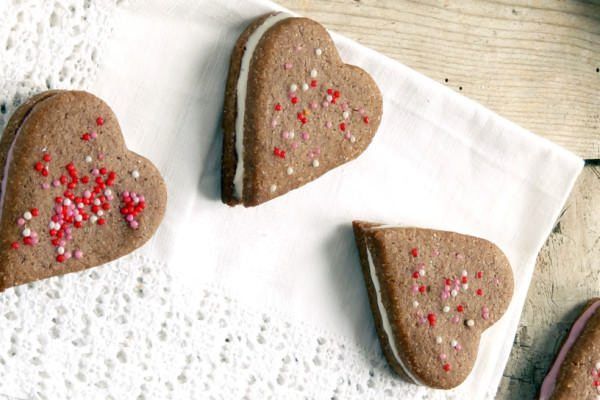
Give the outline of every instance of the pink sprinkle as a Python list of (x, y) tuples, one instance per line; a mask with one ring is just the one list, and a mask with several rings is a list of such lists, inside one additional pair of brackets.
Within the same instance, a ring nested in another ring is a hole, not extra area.
[(63, 247), (66, 246), (66, 241), (64, 240), (60, 240), (59, 245)]
[(455, 347), (455, 350), (459, 351), (462, 350), (462, 346), (459, 344), (458, 343)]
[(54, 180), (52, 183), (53, 186), (56, 187), (60, 186), (61, 184), (59, 180)]
[(314, 151), (317, 156), (318, 156), (322, 153), (321, 152), (320, 148), (315, 148)]
[(134, 219), (133, 215), (130, 214), (126, 216), (126, 220), (129, 222), (133, 221)]
[(328, 108), (329, 107), (329, 103), (327, 101), (323, 101), (322, 105), (324, 108)]
[(25, 220), (22, 218), (18, 218), (17, 221), (17, 225), (19, 226), (23, 226), (25, 224)]
[(306, 141), (307, 140), (309, 140), (310, 136), (308, 132), (302, 132), (301, 135), (302, 139)]
[(284, 69), (287, 70), (291, 69), (293, 68), (293, 64), (288, 62), (284, 64)]
[(313, 101), (310, 105), (310, 107), (314, 110), (316, 110), (318, 107), (318, 103)]
[(449, 297), (449, 292), (445, 291), (443, 291), (441, 296), (442, 300), (447, 300)]
[(100, 174), (99, 170), (96, 168), (94, 168), (91, 173), (93, 174), (91, 175), (98, 176)]
[(365, 113), (365, 112), (364, 108), (361, 108), (357, 111), (362, 115), (366, 114)]
[(137, 229), (139, 225), (137, 221), (133, 220), (135, 221), (131, 221), (129, 224), (132, 229)]
[(437, 249), (433, 249), (432, 252), (432, 256), (435, 257), (439, 256), (440, 254), (439, 250)]
[(79, 249), (75, 251), (74, 254), (75, 259), (81, 259), (83, 256), (83, 252)]
[(283, 133), (282, 131), (282, 138), (285, 139), (289, 139), (289, 135), (290, 135), (288, 131), (284, 131)]
[(447, 359), (447, 355), (443, 353), (441, 354), (439, 355), (441, 356), (439, 356), (442, 361)]
[(125, 197), (130, 197), (130, 193), (128, 191), (124, 191), (123, 193), (122, 191), (122, 197), (127, 198)]
[(326, 127), (330, 129), (334, 126), (333, 125), (331, 121), (329, 121), (326, 123)]
[(341, 106), (343, 111), (347, 111), (349, 107), (347, 103), (343, 103)]
[(271, 127), (274, 128), (278, 125), (278, 124), (277, 120), (273, 119), (271, 123)]
[(421, 324), (425, 324), (427, 321), (428, 320), (424, 317), (420, 317), (419, 319), (419, 323)]
[(352, 136), (350, 132), (347, 132), (344, 137), (346, 138), (344, 139), (350, 140), (350, 139)]
[(460, 320), (459, 316), (454, 316), (451, 321), (451, 322), (455, 323), (459, 323), (460, 321)]
[(42, 183), (41, 185), (42, 189), (46, 190), (50, 188), (50, 185), (47, 183)]
[(87, 190), (85, 190), (83, 194), (85, 198), (90, 198), (91, 196), (91, 191)]
[(103, 153), (99, 153), (98, 155), (98, 159), (100, 160), (104, 160), (105, 156), (105, 154)]
[(35, 237), (32, 236), (32, 244), (34, 244), (34, 245), (39, 243), (39, 238), (37, 236)]
[(32, 238), (37, 238), (38, 236), (37, 232), (33, 231), (32, 231), (30, 235)]
[(419, 286), (415, 284), (415, 285), (412, 286), (412, 292), (416, 294), (416, 292), (417, 294), (419, 290)]
[(68, 251), (64, 253), (65, 259), (70, 259), (72, 256), (71, 252)]
[(297, 142), (293, 142), (291, 146), (293, 150), (294, 149), (297, 149), (299, 147), (299, 143)]
[(145, 202), (145, 197), (143, 195), (139, 195), (138, 198), (140, 202)]
[(461, 260), (465, 258), (464, 257), (461, 253), (456, 252), (458, 253), (455, 253), (455, 256), (456, 258)]
[(97, 137), (97, 132), (93, 131), (95, 132), (90, 133), (92, 134), (90, 135), (92, 139), (96, 139)]

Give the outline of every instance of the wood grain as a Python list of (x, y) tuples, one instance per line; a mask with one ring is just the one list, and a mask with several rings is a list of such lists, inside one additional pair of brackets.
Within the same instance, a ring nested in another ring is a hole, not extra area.
[(533, 399), (566, 334), (587, 300), (600, 295), (600, 206), (600, 166), (588, 166), (584, 170), (567, 205), (565, 213), (539, 255), (536, 269), (509, 363), (504, 373), (504, 377), (498, 393), (498, 399)]
[(319, 21), (329, 28), (350, 37), (367, 46), (375, 49), (476, 100), (510, 120), (561, 145), (587, 159), (600, 159), (600, 2), (568, 1), (536, 1), (514, 0), (479, 1), (467, 0), (462, 1), (358, 0), (277, 0), (280, 4)]

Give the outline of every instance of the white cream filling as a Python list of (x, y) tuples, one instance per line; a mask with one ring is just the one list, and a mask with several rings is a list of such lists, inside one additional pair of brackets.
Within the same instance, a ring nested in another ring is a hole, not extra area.
[(257, 46), (260, 41), (267, 31), (279, 22), (292, 17), (291, 15), (283, 13), (278, 13), (268, 17), (249, 37), (246, 43), (245, 50), (242, 59), (239, 76), (236, 89), (237, 99), (237, 114), (235, 124), (235, 145), (237, 157), (236, 169), (233, 183), (235, 196), (238, 200), (242, 200), (243, 196), (244, 158), (244, 150), (243, 146), (245, 113), (246, 104), (248, 79), (250, 64)]
[(375, 289), (377, 300), (377, 304), (381, 319), (384, 331), (386, 334), (388, 342), (394, 357), (405, 373), (414, 383), (422, 385), (421, 381), (415, 377), (404, 363), (400, 355), (394, 338), (392, 329), (387, 312), (383, 304), (381, 293), (381, 288), (372, 257), (368, 247), (365, 243), (369, 266), (370, 276)]

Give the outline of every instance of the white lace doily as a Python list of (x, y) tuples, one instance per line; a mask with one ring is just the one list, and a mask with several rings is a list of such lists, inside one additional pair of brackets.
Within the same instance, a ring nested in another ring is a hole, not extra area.
[[(421, 399), (430, 398), (421, 387), (398, 387), (398, 381), (385, 364), (379, 349), (369, 352), (340, 338), (302, 326), (294, 326), (278, 315), (248, 310), (226, 296), (217, 288), (200, 288), (198, 293), (188, 296), (173, 287), (167, 266), (134, 254), (100, 268), (10, 289), (0, 296), (0, 396), (10, 399), (181, 399), (189, 398), (248, 399), (282, 398), (289, 399), (408, 398)], [(111, 15), (121, 2), (116, 0), (74, 2), (63, 0), (48, 2), (9, 0), (0, 4), (0, 129), (18, 105), (33, 93), (52, 88), (86, 88), (94, 79), (103, 47), (111, 33)]]

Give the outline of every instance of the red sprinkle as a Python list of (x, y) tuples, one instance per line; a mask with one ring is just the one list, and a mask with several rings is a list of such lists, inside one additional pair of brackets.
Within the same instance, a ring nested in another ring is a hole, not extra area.
[(419, 287), (419, 292), (421, 293), (425, 293), (426, 291), (426, 286), (423, 285)]
[(419, 272), (418, 271), (414, 271), (412, 275), (414, 279), (418, 279), (420, 276)]
[(345, 123), (341, 123), (339, 126), (340, 130), (342, 131), (346, 131), (346, 125)]
[(310, 86), (314, 88), (315, 86), (316, 88), (318, 83), (317, 80), (312, 80)]
[(411, 251), (412, 256), (414, 257), (418, 257), (419, 253), (418, 252), (418, 248), (412, 248)]
[(28, 236), (23, 238), (23, 243), (26, 245), (31, 245), (33, 244), (33, 240), (32, 237)]
[(51, 161), (51, 157), (50, 154), (46, 153), (44, 153), (43, 158), (43, 159), (45, 162), (49, 162)]
[(273, 154), (274, 152), (274, 155), (280, 158), (285, 159), (286, 152), (284, 152), (286, 151), (278, 148), (279, 147), (274, 147)]
[(366, 115), (363, 119), (363, 120), (365, 124), (369, 124), (369, 117), (367, 116)]
[(282, 105), (278, 103), (278, 104), (275, 105), (275, 110), (277, 111), (281, 111), (282, 109)]
[(333, 94), (333, 97), (336, 99), (340, 97), (341, 95), (339, 91), (335, 91)]
[(459, 304), (456, 309), (457, 309), (458, 312), (462, 312), (464, 311), (464, 307), (463, 306)]
[(104, 123), (104, 119), (102, 117), (98, 117), (96, 120), (96, 124), (99, 126), (102, 126)]
[(30, 211), (32, 215), (32, 216), (37, 217), (39, 214), (39, 210), (36, 208), (32, 208)]
[(15, 250), (19, 249), (19, 243), (17, 242), (13, 242), (11, 245), (12, 249), (16, 249)]
[(447, 286), (451, 286), (452, 282), (452, 280), (448, 278), (446, 278), (445, 283)]
[(333, 90), (332, 89), (328, 89), (327, 92), (328, 93), (326, 94), (333, 95)]
[(89, 178), (88, 176), (84, 176), (81, 178), (81, 182), (84, 184), (85, 184), (89, 183)]
[(297, 104), (299, 100), (297, 97), (292, 97), (291, 100), (292, 104)]
[(597, 381), (594, 381), (593, 385), (596, 387), (600, 387), (600, 380), (595, 380)]
[(430, 326), (432, 326), (432, 327), (436, 325), (436, 315), (432, 313), (428, 314), (427, 318), (429, 322)]
[(461, 281), (464, 285), (465, 284), (468, 282), (468, 278), (466, 276), (462, 276)]
[(49, 172), (47, 168), (44, 168), (41, 172), (42, 176), (47, 177), (49, 174)]
[(103, 168), (100, 168), (99, 172), (101, 173), (99, 174), (106, 175), (108, 171), (107, 170), (105, 167), (101, 167)]
[(90, 134), (88, 133), (84, 133), (81, 137), (81, 139), (85, 141), (89, 141), (91, 138)]
[(444, 371), (449, 372), (451, 369), (451, 367), (449, 363), (447, 363), (443, 365), (443, 367)]
[(478, 271), (476, 274), (476, 276), (479, 280), (480, 279), (483, 277), (483, 273), (482, 271)]
[(61, 263), (64, 262), (66, 257), (62, 254), (60, 254), (56, 256), (56, 261)]
[(483, 296), (483, 290), (481, 289), (477, 289), (476, 294), (479, 296)]
[(107, 221), (103, 218), (99, 218), (97, 221), (97, 224), (100, 225), (104, 225), (106, 222)]
[(40, 162), (36, 162), (35, 166), (34, 164), (34, 169), (39, 172), (40, 172), (44, 169), (44, 165)]

